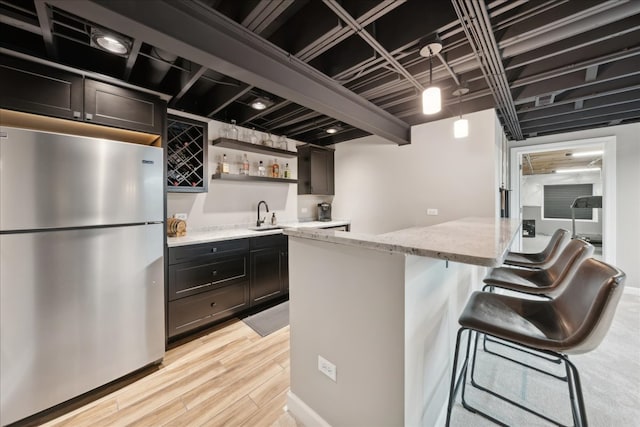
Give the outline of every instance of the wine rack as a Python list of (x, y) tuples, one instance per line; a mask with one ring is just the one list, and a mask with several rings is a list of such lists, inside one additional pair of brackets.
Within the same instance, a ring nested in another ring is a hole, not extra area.
[(206, 192), (208, 188), (207, 157), (207, 123), (169, 115), (167, 125), (167, 192)]

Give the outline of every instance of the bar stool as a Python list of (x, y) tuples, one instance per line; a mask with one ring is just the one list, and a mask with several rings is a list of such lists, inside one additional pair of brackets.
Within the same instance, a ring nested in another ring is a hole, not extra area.
[[(462, 405), (467, 409), (501, 425), (506, 425), (487, 413), (472, 406), (465, 400), (465, 389), (471, 349), (472, 333), (485, 334), (525, 348), (560, 358), (564, 362), (574, 424), (578, 426), (587, 426), (587, 419), (578, 371), (566, 355), (589, 352), (597, 347), (607, 333), (623, 290), (625, 274), (617, 268), (592, 258), (582, 261), (571, 276), (567, 277), (567, 283), (558, 287), (558, 293), (548, 300), (536, 300), (486, 292), (473, 292), (459, 320), (460, 328), (457, 334), (447, 413), (446, 426), (450, 425), (451, 414), (457, 391), (462, 383)], [(471, 385), (517, 407), (558, 425), (563, 424), (472, 381)], [(458, 360), (462, 334), (468, 330), (467, 352), (458, 378), (457, 374)], [(475, 361), (477, 349), (477, 340), (472, 356)]]
[(531, 270), (506, 267), (496, 267), (482, 280), (485, 284), (483, 290), (491, 289), (497, 287), (513, 291), (545, 296), (551, 295), (571, 272), (572, 268), (579, 264), (581, 260), (590, 257), (594, 251), (593, 245), (580, 239), (571, 239), (558, 254), (548, 268)]
[(543, 251), (536, 253), (508, 252), (503, 262), (506, 265), (528, 268), (545, 268), (554, 261), (564, 247), (571, 240), (571, 233), (565, 229), (556, 229), (547, 245)]

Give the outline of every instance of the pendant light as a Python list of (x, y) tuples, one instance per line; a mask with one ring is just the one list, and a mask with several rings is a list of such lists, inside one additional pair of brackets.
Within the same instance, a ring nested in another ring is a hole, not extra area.
[(460, 138), (466, 138), (468, 135), (468, 120), (462, 118), (461, 111), (461, 96), (467, 94), (469, 91), (469, 89), (464, 87), (460, 87), (452, 93), (454, 96), (458, 96), (459, 100), (459, 119), (454, 122), (454, 137), (459, 139)]
[(426, 44), (419, 52), (421, 56), (429, 58), (429, 86), (423, 91), (422, 95), (423, 113), (426, 114), (434, 114), (441, 111), (441, 92), (439, 87), (432, 85), (432, 57), (440, 52), (442, 48), (442, 44), (439, 40)]

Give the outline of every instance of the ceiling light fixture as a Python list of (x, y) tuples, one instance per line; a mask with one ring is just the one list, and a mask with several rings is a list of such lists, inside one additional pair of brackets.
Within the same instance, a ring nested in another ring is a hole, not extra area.
[(469, 130), (468, 120), (462, 118), (461, 101), (461, 96), (467, 94), (469, 91), (469, 89), (465, 87), (460, 87), (452, 93), (459, 98), (459, 119), (454, 122), (454, 137), (459, 139), (460, 138), (465, 138), (468, 136)]
[(334, 134), (338, 132), (340, 130), (336, 127), (331, 127), (324, 130), (329, 134)]
[(442, 43), (438, 40), (436, 40), (423, 47), (419, 52), (421, 56), (429, 58), (429, 87), (424, 90), (422, 94), (423, 114), (434, 114), (441, 111), (441, 95), (440, 88), (432, 85), (432, 61), (433, 55), (437, 55), (442, 49)]
[(132, 41), (125, 37), (96, 27), (91, 27), (91, 46), (96, 47), (107, 52), (121, 56), (128, 56), (131, 50)]
[(273, 105), (274, 103), (273, 101), (267, 98), (263, 97), (257, 97), (257, 98), (253, 100), (250, 104), (250, 106), (254, 109), (259, 110), (263, 110)]
[(579, 152), (571, 153), (567, 153), (567, 156), (576, 157), (593, 157), (598, 156), (603, 154), (603, 150), (597, 150), (593, 151)]
[(574, 168), (562, 169), (558, 169), (553, 172), (558, 173), (570, 173), (589, 172), (594, 172), (599, 171), (602, 169), (598, 167), (591, 167), (589, 168)]

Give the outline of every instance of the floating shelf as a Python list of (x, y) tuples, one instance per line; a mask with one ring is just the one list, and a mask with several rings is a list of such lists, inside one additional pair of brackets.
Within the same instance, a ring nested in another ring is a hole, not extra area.
[(297, 157), (298, 153), (293, 151), (284, 150), (256, 144), (225, 138), (219, 138), (212, 141), (213, 146), (246, 151), (256, 153), (286, 157)]
[(298, 182), (298, 179), (280, 178), (265, 177), (259, 176), (247, 175), (225, 174), (216, 173), (212, 177), (212, 179), (224, 180), (235, 181), (255, 181), (264, 182), (285, 183), (294, 184)]

